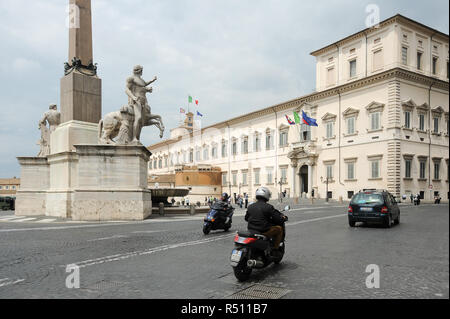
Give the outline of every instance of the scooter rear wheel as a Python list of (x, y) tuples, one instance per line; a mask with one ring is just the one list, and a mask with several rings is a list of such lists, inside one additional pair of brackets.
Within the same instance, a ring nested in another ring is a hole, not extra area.
[(285, 250), (285, 243), (283, 243), (283, 244), (279, 249), (280, 253), (280, 257), (273, 260), (273, 261), (275, 264), (279, 264), (282, 260), (284, 256)]
[(247, 265), (247, 258), (242, 259), (237, 266), (233, 267), (233, 270), (236, 278), (241, 282), (248, 280), (252, 272), (252, 268), (249, 268)]

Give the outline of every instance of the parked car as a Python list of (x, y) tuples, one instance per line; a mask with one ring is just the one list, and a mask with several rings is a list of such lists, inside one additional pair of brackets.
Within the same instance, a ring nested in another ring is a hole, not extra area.
[(394, 197), (389, 192), (385, 190), (366, 189), (359, 192), (352, 197), (348, 209), (348, 220), (350, 227), (354, 227), (356, 222), (368, 222), (381, 223), (387, 228), (391, 227), (392, 223), (396, 224), (400, 224), (400, 210)]
[(15, 210), (15, 198), (11, 197), (0, 197), (0, 209), (3, 210)]

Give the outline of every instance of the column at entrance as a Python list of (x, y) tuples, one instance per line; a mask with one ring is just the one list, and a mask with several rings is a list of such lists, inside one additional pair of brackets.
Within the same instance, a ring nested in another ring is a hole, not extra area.
[(297, 177), (296, 179), (297, 173), (297, 164), (295, 163), (296, 164), (291, 164), (292, 170), (291, 184), (292, 186), (292, 193), (291, 197), (295, 198), (298, 197), (296, 183)]
[(312, 196), (312, 191), (313, 187), (312, 182), (312, 165), (308, 165), (308, 192), (307, 192), (308, 194), (308, 198), (311, 198)]

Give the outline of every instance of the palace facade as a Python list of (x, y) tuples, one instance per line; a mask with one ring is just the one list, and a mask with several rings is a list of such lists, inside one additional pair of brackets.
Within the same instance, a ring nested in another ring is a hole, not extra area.
[[(184, 165), (196, 166), (207, 164), (221, 169), (222, 190), (234, 194), (248, 193), (251, 199), (259, 185), (270, 187), (275, 197), (283, 190), (291, 197), (340, 198), (347, 199), (362, 188), (386, 189), (399, 198), (403, 194), (420, 193), (424, 199), (430, 199), (439, 192), (443, 199), (448, 199), (449, 183), (449, 42), (448, 35), (400, 15), (381, 21), (378, 27), (368, 28), (311, 53), (316, 59), (316, 92), (203, 128), (196, 127), (191, 113), (187, 114), (185, 124), (171, 131), (171, 137), (147, 148), (153, 153), (149, 166), (149, 175), (173, 174)], [(302, 110), (317, 121), (318, 127), (303, 125), (288, 125), (285, 115), (292, 117), (294, 110), (300, 114)]]

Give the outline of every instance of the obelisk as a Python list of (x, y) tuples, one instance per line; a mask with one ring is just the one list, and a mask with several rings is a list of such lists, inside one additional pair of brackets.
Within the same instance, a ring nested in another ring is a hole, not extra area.
[(102, 113), (101, 108), (102, 99), (101, 94), (101, 80), (97, 75), (97, 69), (93, 59), (92, 23), (91, 0), (69, 0), (69, 50), (68, 61), (65, 65), (64, 70), (65, 74), (60, 83), (61, 87), (61, 125), (54, 134), (51, 146), (52, 153), (58, 153), (70, 151), (74, 151), (74, 144), (97, 144), (97, 125), (101, 118)]
[(65, 75), (61, 81), (61, 116), (62, 123), (73, 120), (95, 123), (99, 122), (101, 118), (101, 80), (97, 77), (96, 68), (93, 62), (92, 23), (91, 4), (91, 0), (69, 0), (72, 12), (76, 23), (69, 23), (69, 61), (66, 65)]

